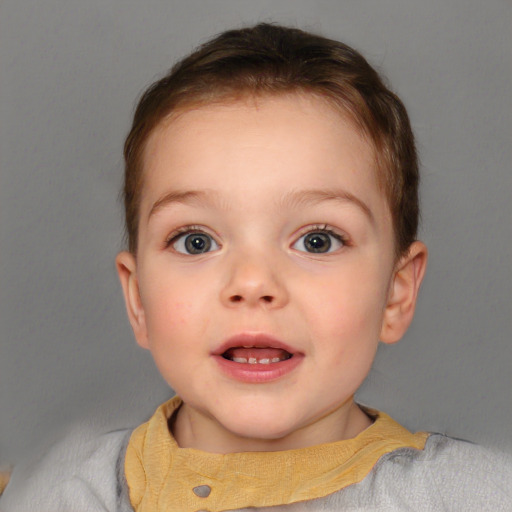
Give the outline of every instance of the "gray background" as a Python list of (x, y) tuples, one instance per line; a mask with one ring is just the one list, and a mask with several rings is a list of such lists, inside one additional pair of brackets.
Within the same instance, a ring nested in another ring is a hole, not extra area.
[(123, 243), (121, 213), (118, 197), (122, 171), (121, 150), (135, 101), (142, 89), (200, 42), (229, 27), (272, 20), (307, 28), (352, 44), (386, 75), (408, 107), (417, 137), (422, 163), (423, 238), (430, 248), (430, 262), (415, 321), (405, 338), (396, 346), (381, 348), (373, 371), (359, 394), (359, 400), (388, 412), (411, 429), (433, 429), (486, 444), (511, 448), (511, 249), (511, 47), (512, 2), (505, 0), (414, 1), (396, 0), (246, 1), (98, 0), (2, 0), (0, 10), (0, 167), (0, 318), (0, 463), (11, 463), (59, 437), (77, 421), (87, 421), (102, 429), (137, 425), (170, 393), (146, 352), (136, 346), (126, 318), (113, 260)]

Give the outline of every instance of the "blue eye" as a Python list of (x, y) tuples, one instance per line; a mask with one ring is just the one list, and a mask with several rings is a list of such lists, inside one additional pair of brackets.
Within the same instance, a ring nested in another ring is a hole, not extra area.
[(294, 249), (304, 252), (312, 253), (323, 254), (335, 251), (339, 249), (345, 245), (343, 237), (328, 230), (319, 230), (317, 231), (312, 231), (301, 236), (293, 246)]
[(198, 232), (194, 233), (184, 233), (173, 238), (170, 244), (176, 252), (193, 255), (203, 254), (215, 250), (220, 249), (216, 241), (208, 234)]

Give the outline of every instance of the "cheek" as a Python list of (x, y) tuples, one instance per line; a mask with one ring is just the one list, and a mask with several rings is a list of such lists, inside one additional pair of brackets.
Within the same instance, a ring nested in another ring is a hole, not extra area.
[(141, 275), (141, 298), (146, 317), (148, 328), (162, 326), (169, 324), (174, 326), (186, 323), (188, 318), (193, 315), (197, 300), (197, 283), (183, 277), (179, 272), (173, 271), (165, 260), (158, 265), (146, 269), (145, 273)]
[(190, 299), (185, 299), (178, 293), (163, 292), (159, 292), (152, 295), (151, 303), (147, 304), (146, 320), (149, 346), (153, 359), (161, 374), (170, 386), (176, 391), (182, 391), (180, 384), (189, 378), (190, 372), (198, 371), (197, 365), (201, 362), (197, 355), (204, 348), (196, 341), (203, 338), (201, 334), (206, 330), (204, 322), (199, 314), (197, 303)]
[[(350, 340), (356, 344), (363, 339), (378, 338), (386, 302), (386, 288), (380, 272), (361, 269), (361, 271), (339, 272), (317, 284), (317, 288), (310, 288), (309, 293), (303, 295), (309, 299), (304, 304), (304, 314), (309, 317), (308, 325), (315, 326), (330, 339), (337, 338), (342, 339), (350, 345)], [(311, 289), (316, 289), (316, 293), (311, 293)]]
[(143, 298), (143, 305), (146, 317), (146, 323), (150, 347), (159, 350), (179, 351), (181, 346), (190, 346), (191, 341), (203, 336), (208, 329), (209, 315), (205, 315), (205, 311), (209, 311), (210, 293), (203, 289), (199, 295), (197, 291), (202, 283), (176, 275), (165, 278), (160, 277), (146, 282), (150, 283), (146, 289)]
[(161, 301), (158, 305), (158, 312), (155, 319), (154, 319), (158, 326), (168, 324), (170, 328), (187, 325), (190, 321), (190, 317), (193, 316), (193, 306), (190, 302), (186, 302), (177, 298), (176, 300), (169, 300), (166, 302)]
[(142, 292), (142, 303), (145, 313), (148, 327), (163, 325), (167, 323), (173, 324), (183, 322), (186, 318), (190, 311), (191, 307), (190, 303), (178, 291), (178, 287), (172, 281), (159, 279), (152, 279), (148, 287), (147, 285)]

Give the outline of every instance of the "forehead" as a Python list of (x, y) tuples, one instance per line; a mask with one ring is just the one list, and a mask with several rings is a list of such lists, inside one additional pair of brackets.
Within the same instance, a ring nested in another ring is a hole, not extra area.
[(271, 117), (279, 116), (280, 124), (273, 123), (275, 131), (282, 127), (287, 131), (291, 130), (298, 121), (312, 123), (311, 129), (304, 132), (304, 137), (310, 137), (312, 130), (321, 127), (332, 131), (333, 135), (337, 134), (337, 127), (349, 128), (353, 136), (368, 146), (368, 151), (375, 153), (373, 141), (363, 133), (362, 122), (355, 118), (352, 112), (336, 104), (328, 98), (315, 93), (295, 91), (281, 94), (256, 94), (244, 93), (234, 98), (221, 96), (210, 101), (199, 100), (190, 104), (179, 106), (157, 124), (148, 137), (143, 153), (144, 169), (150, 162), (151, 154), (161, 140), (172, 135), (178, 144), (180, 134), (184, 135), (190, 130), (197, 130), (212, 123), (216, 125), (215, 133), (220, 137), (224, 136), (221, 129), (235, 126), (247, 130), (253, 129), (253, 134)]
[(377, 202), (382, 194), (377, 184), (375, 160), (373, 146), (349, 118), (324, 100), (312, 95), (289, 94), (280, 96), (249, 98), (229, 103), (199, 106), (170, 116), (156, 128), (148, 140), (144, 155), (144, 180), (141, 215), (150, 207), (147, 203), (155, 200), (169, 188), (181, 190), (219, 187), (220, 181), (225, 191), (233, 190), (237, 192), (260, 186), (261, 181), (268, 182), (270, 191), (304, 186), (308, 188), (348, 187), (350, 193), (363, 196), (371, 202)]
[(195, 139), (198, 145), (205, 141), (198, 138), (208, 139), (211, 145), (222, 145), (233, 148), (251, 137), (255, 143), (269, 133), (274, 139), (274, 144), (282, 148), (287, 144), (291, 146), (302, 146), (304, 152), (309, 146), (313, 151), (319, 149), (310, 144), (301, 145), (305, 142), (312, 142), (313, 136), (318, 135), (316, 142), (321, 138), (327, 145), (340, 135), (345, 139), (350, 139), (353, 148), (359, 150), (364, 149), (364, 158), (375, 160), (374, 146), (371, 140), (363, 134), (358, 123), (351, 121), (352, 115), (334, 106), (329, 100), (314, 94), (293, 92), (279, 95), (247, 95), (232, 101), (219, 101), (181, 108), (172, 113), (159, 123), (149, 136), (143, 151), (143, 171), (148, 172), (155, 163), (155, 156), (160, 159), (162, 146), (168, 147), (177, 157), (190, 149)]

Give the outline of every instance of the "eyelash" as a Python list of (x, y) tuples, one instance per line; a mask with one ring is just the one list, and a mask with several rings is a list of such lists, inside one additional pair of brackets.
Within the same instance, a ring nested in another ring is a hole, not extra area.
[(309, 226), (302, 231), (294, 243), (295, 244), (302, 238), (307, 235), (311, 233), (321, 232), (327, 234), (331, 236), (341, 243), (345, 247), (351, 245), (349, 239), (346, 235), (342, 234), (335, 230), (327, 224), (317, 225)]
[[(308, 234), (317, 232), (326, 234), (331, 236), (339, 242), (340, 242), (343, 247), (350, 246), (349, 239), (344, 235), (338, 232), (325, 223), (321, 225), (315, 225), (306, 227), (296, 239), (292, 246), (298, 243), (299, 240)], [(201, 226), (193, 225), (179, 227), (167, 237), (164, 244), (164, 248), (167, 249), (171, 247), (181, 238), (190, 234), (203, 234), (212, 238), (218, 246), (219, 245), (209, 233)]]
[(214, 239), (214, 237), (207, 232), (202, 226), (192, 225), (184, 226), (177, 229), (170, 234), (166, 239), (164, 243), (164, 248), (169, 248), (181, 238), (189, 234), (203, 234), (208, 236)]

